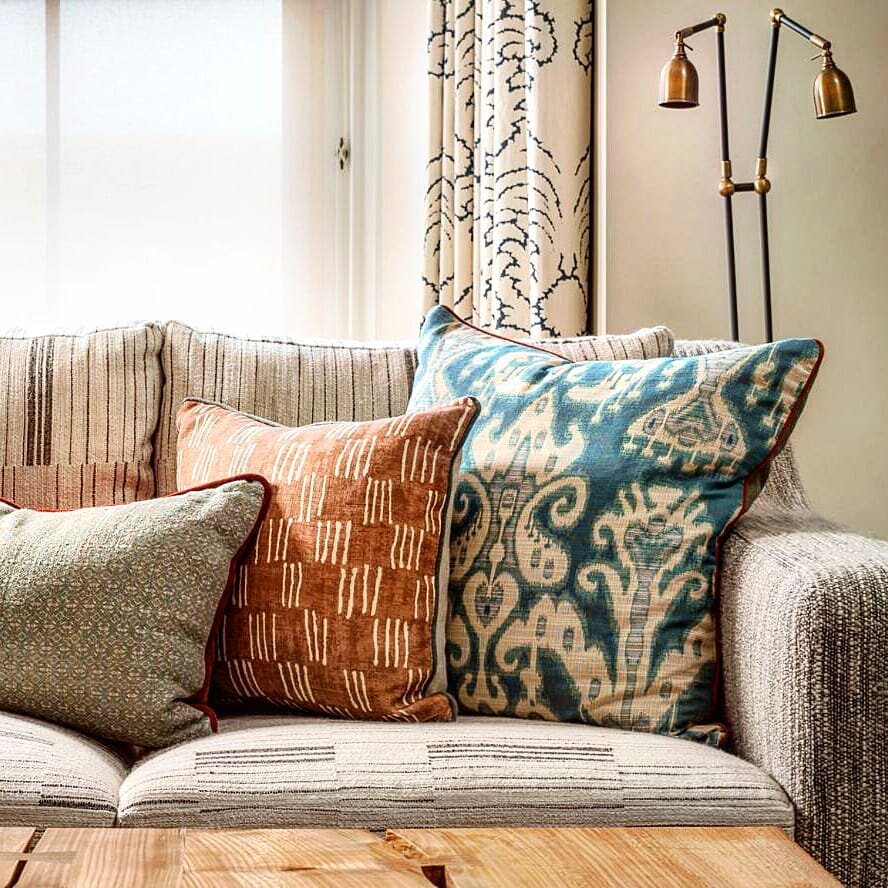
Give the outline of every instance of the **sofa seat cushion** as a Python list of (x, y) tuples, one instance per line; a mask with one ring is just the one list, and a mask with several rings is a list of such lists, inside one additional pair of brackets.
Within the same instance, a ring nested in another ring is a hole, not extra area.
[(61, 826), (113, 826), (116, 817), (119, 787), (128, 770), (128, 762), (110, 748), (68, 729), (23, 716), (0, 712), (0, 826), (24, 825), (38, 827)]
[(150, 755), (136, 764), (121, 788), (119, 818), (121, 825), (136, 827), (212, 826), (219, 827), (300, 827), (381, 828), (434, 826), (773, 825), (792, 830), (794, 810), (781, 788), (758, 768), (723, 751), (675, 738), (580, 725), (490, 717), (460, 717), (457, 722), (418, 724), (353, 722), (293, 716), (242, 716), (220, 720), (220, 733)]

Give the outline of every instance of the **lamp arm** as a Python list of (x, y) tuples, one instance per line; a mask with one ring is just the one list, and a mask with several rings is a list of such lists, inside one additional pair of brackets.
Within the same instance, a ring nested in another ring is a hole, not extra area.
[(693, 35), (713, 27), (719, 27), (723, 29), (727, 18), (721, 13), (717, 13), (712, 18), (688, 27), (682, 29), (676, 32), (676, 40), (683, 40)]
[(779, 7), (771, 10), (770, 17), (775, 26), (783, 25), (801, 36), (822, 50), (827, 50), (831, 48), (831, 43), (823, 37), (811, 31), (807, 28), (789, 17)]

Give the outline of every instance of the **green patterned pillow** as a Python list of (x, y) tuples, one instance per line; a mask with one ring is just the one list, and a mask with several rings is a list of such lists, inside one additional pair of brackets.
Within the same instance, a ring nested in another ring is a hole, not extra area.
[(216, 720), (207, 700), (216, 633), (240, 557), (250, 542), (267, 506), (267, 483), (257, 476), (241, 476), (164, 498), (128, 504), (60, 512), (31, 511), (0, 500), (0, 709), (63, 723), (96, 736), (148, 747), (159, 747), (209, 733)]
[(757, 495), (770, 462), (785, 443), (819, 367), (823, 348), (814, 340), (792, 340), (688, 358), (578, 363), (477, 330), (439, 306), (428, 314), (420, 339), (419, 365), (409, 410), (419, 410), (471, 395), (481, 402), (481, 412), (465, 443), (451, 535), (451, 610), (447, 632), (450, 688), (465, 711), (570, 721), (693, 737), (720, 745), (727, 734), (717, 720), (716, 573), (720, 540)]

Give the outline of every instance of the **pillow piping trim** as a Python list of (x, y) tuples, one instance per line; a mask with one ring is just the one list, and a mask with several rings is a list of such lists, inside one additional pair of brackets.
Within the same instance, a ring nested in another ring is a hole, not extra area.
[(222, 620), (230, 600), (238, 568), (244, 558), (255, 543), (257, 534), (266, 515), (271, 501), (272, 488), (267, 479), (257, 473), (244, 473), (177, 491), (163, 498), (214, 488), (233, 481), (259, 482), (263, 490), (263, 499), (252, 527), (229, 562), (229, 569), (227, 578), (216, 608), (204, 652), (204, 679), (200, 688), (182, 702), (190, 705), (208, 717), (212, 733), (218, 733), (218, 716), (214, 708), (209, 705), (209, 694), (216, 651), (216, 643)]
[[(422, 688), (422, 697), (426, 698), (426, 692), (442, 665), (438, 662), (437, 627), (442, 606), (448, 607), (450, 600), (450, 577), (452, 569), (450, 550), (453, 511), (462, 463), (462, 456), (465, 443), (481, 412), (480, 400), (472, 396), (464, 396), (464, 400), (470, 402), (473, 409), (465, 425), (459, 445), (455, 450), (449, 468), (445, 502), (442, 509), (442, 520), (448, 521), (447, 532), (440, 535), (435, 569), (435, 578), (441, 577), (442, 560), (446, 557), (448, 561), (447, 580), (447, 590), (439, 589), (436, 599), (433, 626), (432, 660), (433, 666)], [(444, 643), (441, 653), (443, 659), (444, 679), (444, 689), (438, 693), (443, 693), (449, 700), (453, 720), (458, 719), (459, 707), (458, 701), (450, 692), (446, 650), (447, 644), (447, 623), (445, 614), (444, 627)]]

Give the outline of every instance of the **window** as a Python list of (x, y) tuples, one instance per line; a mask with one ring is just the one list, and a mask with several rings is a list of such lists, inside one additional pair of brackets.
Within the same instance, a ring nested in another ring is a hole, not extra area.
[[(420, 109), (404, 106), (404, 93), (381, 94), (380, 28), (401, 27), (399, 14), (414, 0), (13, 0), (0, 0), (0, 256), (5, 324), (92, 323), (137, 318), (173, 318), (235, 330), (313, 336), (409, 335), (380, 321), (379, 291), (396, 291), (418, 303), (425, 143), (409, 130), (417, 149), (403, 199), (379, 205), (380, 178), (394, 175), (377, 146), (380, 121), (414, 129)], [(380, 232), (410, 232), (416, 269), (412, 280), (404, 262), (389, 275), (389, 247), (376, 242)], [(424, 96), (423, 23), (411, 10), (410, 54), (414, 104)], [(351, 157), (336, 153), (341, 138)]]

